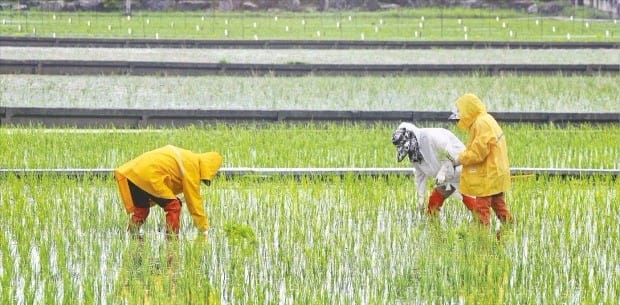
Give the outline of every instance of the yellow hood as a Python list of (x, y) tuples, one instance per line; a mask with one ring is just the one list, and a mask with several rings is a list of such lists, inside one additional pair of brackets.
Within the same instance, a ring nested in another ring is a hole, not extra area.
[(457, 108), (459, 112), (460, 119), (457, 124), (457, 127), (463, 131), (467, 131), (479, 115), (487, 112), (486, 107), (480, 99), (476, 95), (468, 93), (457, 99), (455, 103)]
[(219, 170), (221, 166), (223, 158), (218, 152), (208, 152), (199, 155), (199, 159), (200, 177), (201, 180), (207, 180), (212, 181), (215, 176)]

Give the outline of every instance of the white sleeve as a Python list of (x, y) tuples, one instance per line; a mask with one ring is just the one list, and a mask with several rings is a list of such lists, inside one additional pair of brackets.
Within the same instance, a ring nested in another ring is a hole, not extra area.
[(419, 170), (415, 170), (415, 183), (417, 191), (418, 199), (418, 208), (420, 208), (424, 206), (426, 199), (426, 192), (428, 177), (423, 173)]
[(456, 165), (459, 154), (465, 150), (463, 146), (454, 144), (455, 143), (449, 143), (445, 148), (446, 153), (449, 159), (452, 163)]
[(450, 161), (441, 161), (441, 166), (437, 175), (436, 178), (438, 178), (443, 175), (444, 183), (447, 179), (448, 180), (454, 176), (454, 172), (452, 164)]
[(449, 160), (454, 164), (460, 153), (464, 151), (465, 147), (463, 143), (454, 135), (449, 131), (446, 130), (447, 136), (442, 139), (443, 144), (440, 146), (443, 151), (440, 152), (441, 160), (439, 161), (445, 161)]

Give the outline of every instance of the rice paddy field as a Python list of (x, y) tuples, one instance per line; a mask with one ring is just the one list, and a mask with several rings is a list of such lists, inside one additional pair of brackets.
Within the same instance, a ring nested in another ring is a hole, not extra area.
[(404, 64), (530, 64), (595, 64), (620, 65), (620, 55), (617, 49), (597, 49), (587, 48), (574, 50), (552, 49), (430, 49), (385, 50), (379, 49), (372, 50), (364, 49), (317, 50), (307, 49), (237, 49), (233, 52), (229, 49), (120, 48), (69, 48), (47, 47), (0, 47), (0, 51), (3, 59), (22, 60), (63, 60), (110, 61), (165, 62), (208, 63), (224, 63), (281, 64), (347, 64), (368, 65), (389, 64), (393, 65)]
[[(395, 175), (386, 177), (328, 176), (324, 177), (217, 177), (211, 187), (203, 187), (202, 192), (211, 227), (207, 241), (197, 233), (187, 210), (183, 208), (180, 239), (168, 242), (163, 234), (164, 214), (155, 207), (144, 227), (144, 242), (131, 238), (125, 231), (128, 220), (112, 175), (71, 177), (54, 174), (18, 176), (3, 172), (0, 177), (0, 299), (3, 304), (620, 304), (620, 225), (620, 180), (611, 176), (567, 177), (514, 175), (506, 200), (515, 218), (514, 225), (501, 227), (502, 237), (498, 242), (494, 233), (501, 226), (494, 220), (490, 229), (479, 228), (460, 201), (450, 197), (438, 218), (430, 218), (419, 211), (412, 177)], [(448, 110), (459, 95), (471, 91), (478, 94), (492, 111), (620, 112), (618, 77), (613, 75), (506, 76), (336, 77), (177, 77), (0, 75), (0, 107), (42, 107), (163, 109)], [(223, 167), (317, 167), (403, 167), (389, 138), (397, 123), (316, 123), (224, 124), (161, 129), (48, 129), (37, 126), (0, 126), (0, 169), (111, 169), (148, 150), (171, 144), (199, 152), (217, 150), (225, 157)], [(613, 20), (531, 18), (508, 12), (457, 11), (444, 18), (442, 10), (380, 14), (236, 15), (133, 14), (131, 18), (110, 14), (32, 12), (21, 14), (0, 11), (0, 34), (43, 37), (217, 38), (380, 39), (458, 40), (463, 39), (566, 40), (568, 31), (574, 40), (617, 41), (618, 24)], [(620, 128), (617, 124), (601, 125), (580, 124), (560, 125), (503, 124), (512, 167), (620, 169)], [(617, 54), (599, 55), (568, 52), (564, 55), (529, 55), (540, 62), (577, 60), (618, 62)], [(418, 60), (464, 61), (460, 54), (439, 51)], [(447, 122), (419, 126), (448, 128), (465, 141), (466, 135)], [(53, 50), (20, 56), (70, 56)], [(214, 57), (229, 61), (244, 57), (232, 52)], [(488, 50), (476, 55), (479, 60), (501, 56)], [(19, 56), (21, 50), (4, 48), (1, 56)], [(524, 61), (513, 52), (505, 60)]]
[(448, 111), (452, 106), (452, 102), (463, 93), (473, 91), (483, 99), (490, 111), (607, 112), (620, 112), (620, 78), (616, 75), (564, 76), (531, 76), (505, 75), (494, 77), (472, 75), (468, 76), (390, 77), (327, 77), (311, 76), (299, 78), (273, 77), (239, 77), (221, 76), (215, 77), (83, 76), (5, 75), (0, 75), (0, 105), (12, 107), (44, 107), (158, 109), (243, 109), (362, 110), (421, 110)]
[[(511, 228), (503, 228), (503, 239), (498, 243), (493, 233), (472, 224), (471, 216), (457, 199), (448, 199), (439, 218), (431, 220), (417, 211), (412, 178), (401, 176), (383, 178), (339, 176), (310, 179), (244, 177), (229, 179), (221, 175), (211, 187), (202, 189), (212, 229), (207, 243), (198, 237), (187, 211), (183, 209), (181, 237), (177, 242), (167, 242), (161, 232), (164, 218), (161, 209), (154, 209), (145, 226), (145, 242), (141, 243), (125, 234), (127, 220), (114, 181), (111, 177), (17, 176), (6, 174), (0, 180), (0, 201), (4, 209), (0, 222), (0, 289), (3, 299), (12, 304), (171, 304), (188, 303), (213, 304), (549, 304), (616, 304), (620, 293), (620, 258), (616, 247), (620, 234), (617, 223), (620, 182), (612, 177), (570, 178), (515, 176), (507, 200), (517, 221)], [(4, 150), (3, 168), (112, 168), (144, 151), (170, 143), (198, 151), (217, 149), (225, 156), (225, 167), (398, 167), (389, 135), (395, 126), (376, 124), (309, 124), (303, 125), (217, 126), (159, 130), (93, 130), (22, 128), (1, 128), (0, 145)], [(619, 168), (620, 130), (617, 126), (566, 126), (558, 128), (517, 124), (505, 126), (513, 166)]]
[(312, 12), (298, 13), (276, 12), (244, 12), (224, 13), (212, 11), (198, 12), (162, 12), (134, 11), (131, 16), (124, 16), (123, 12), (96, 13), (88, 12), (62, 12), (36, 11), (16, 12), (8, 10), (0, 11), (0, 35), (43, 37), (108, 37), (136, 39), (253, 39), (257, 40), (280, 39), (341, 40), (417, 40), (421, 41), (444, 40), (452, 41), (472, 40), (491, 41), (495, 40), (530, 41), (618, 41), (620, 29), (618, 21), (586, 9), (575, 9), (563, 12), (561, 16), (548, 16), (503, 10), (492, 11), (471, 9), (445, 8), (428, 9), (399, 9), (371, 13), (355, 12)]
[[(9, 304), (501, 304), (616, 304), (620, 296), (620, 260), (617, 249), (620, 182), (610, 177), (570, 178), (515, 176), (507, 200), (517, 222), (510, 228), (502, 227), (502, 239), (498, 244), (492, 231), (479, 229), (459, 200), (448, 199), (439, 218), (431, 220), (417, 211), (413, 178), (401, 176), (382, 178), (344, 176), (310, 179), (248, 177), (231, 179), (222, 176), (202, 190), (211, 226), (208, 242), (200, 239), (185, 208), (183, 212), (181, 236), (177, 242), (167, 242), (162, 234), (163, 212), (154, 208), (144, 228), (146, 241), (142, 244), (125, 234), (127, 221), (113, 177), (16, 176), (7, 174), (0, 177), (0, 203), (4, 210), (0, 219), (0, 299)], [(20, 79), (2, 75), (4, 105), (18, 106), (21, 98), (32, 106), (62, 106), (65, 99), (72, 99), (74, 107), (172, 107), (161, 97), (147, 101), (161, 92), (180, 105), (188, 97), (216, 96), (208, 107), (226, 107), (226, 95), (241, 108), (355, 108), (381, 109), (385, 104), (394, 109), (446, 109), (459, 90), (479, 87), (492, 108), (524, 111), (618, 111), (616, 78), (607, 76), (582, 77), (422, 78), (332, 78), (274, 79), (203, 78), (193, 79), (119, 78), (27, 77)], [(0, 130), (1, 168), (80, 168), (111, 169), (143, 152), (169, 143), (197, 151), (218, 150), (225, 156), (224, 167), (401, 167), (389, 139), (395, 124), (250, 124), (197, 126), (178, 129), (46, 129), (35, 126), (3, 126)], [(512, 167), (620, 168), (620, 128), (616, 125), (548, 125), (504, 124)], [(438, 123), (429, 126), (450, 128), (463, 140), (466, 136), (451, 125)], [(232, 86), (227, 93), (217, 91), (218, 84)], [(188, 107), (206, 107), (195, 101)], [(396, 88), (382, 91), (389, 82)]]

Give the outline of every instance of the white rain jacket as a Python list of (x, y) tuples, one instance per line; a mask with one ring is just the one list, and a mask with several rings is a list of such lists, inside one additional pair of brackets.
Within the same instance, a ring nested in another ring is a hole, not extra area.
[(413, 163), (415, 180), (420, 206), (424, 204), (428, 180), (436, 178), (441, 168), (445, 166), (445, 184), (451, 186), (457, 190), (451, 195), (460, 199), (461, 195), (459, 191), (459, 183), (462, 166), (453, 167), (449, 156), (455, 156), (466, 149), (464, 145), (450, 130), (442, 128), (419, 128), (411, 123), (403, 122), (398, 126), (398, 130), (403, 128), (413, 132), (417, 139), (423, 159), (422, 161)]

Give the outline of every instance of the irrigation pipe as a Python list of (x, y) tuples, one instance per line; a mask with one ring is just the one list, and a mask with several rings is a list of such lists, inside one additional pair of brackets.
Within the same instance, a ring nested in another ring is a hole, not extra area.
[[(74, 108), (22, 107), (0, 107), (0, 126), (34, 126), (87, 128), (115, 126), (121, 128), (129, 127), (143, 129), (149, 126), (153, 127), (199, 125), (208, 123), (271, 122), (375, 122), (383, 121), (392, 122), (410, 121), (414, 122), (422, 121), (446, 122), (450, 111), (404, 111), (400, 110), (386, 111), (338, 110), (266, 110), (202, 109), (191, 110), (175, 109)], [(590, 113), (576, 112), (490, 112), (499, 121), (505, 122), (556, 123), (587, 123), (620, 124), (620, 112), (594, 112)]]
[(224, 49), (429, 49), (440, 48), (455, 49), (459, 48), (476, 49), (496, 48), (509, 49), (620, 49), (620, 42), (562, 42), (510, 41), (408, 41), (386, 40), (285, 40), (277, 39), (269, 40), (227, 39), (223, 40), (215, 39), (142, 39), (132, 38), (128, 39), (122, 38), (66, 38), (30, 37), (0, 36), (0, 45), (6, 46), (25, 47), (117, 48), (196, 48), (207, 49), (211, 48)]
[[(227, 178), (258, 178), (293, 177), (297, 178), (308, 177), (353, 176), (363, 177), (364, 176), (381, 177), (398, 175), (413, 176), (415, 170), (412, 168), (259, 168), (238, 167), (234, 168), (221, 168), (218, 175)], [(511, 169), (511, 174), (513, 178), (548, 176), (571, 177), (609, 176), (616, 177), (620, 175), (620, 169), (600, 169), (578, 168), (531, 168), (517, 167)], [(0, 176), (5, 177), (9, 175), (14, 175), (18, 177), (33, 176), (46, 176), (89, 177), (112, 177), (113, 169), (0, 169)]]

